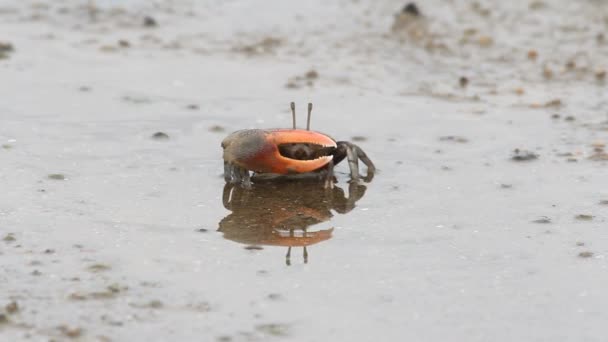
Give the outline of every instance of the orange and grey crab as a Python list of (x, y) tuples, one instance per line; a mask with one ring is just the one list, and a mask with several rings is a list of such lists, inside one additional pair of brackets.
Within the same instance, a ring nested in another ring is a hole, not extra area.
[(375, 171), (375, 166), (360, 147), (348, 141), (337, 141), (325, 134), (310, 130), (310, 119), (312, 108), (312, 103), (308, 104), (307, 130), (295, 128), (295, 105), (292, 101), (291, 108), (293, 123), (293, 129), (249, 129), (236, 131), (225, 138), (222, 142), (224, 165), (224, 177), (227, 183), (239, 183), (246, 188), (251, 186), (251, 176), (249, 172), (253, 171), (255, 177), (262, 174), (285, 175), (291, 176), (300, 175), (318, 177), (324, 180), (324, 186), (328, 188), (333, 187), (334, 179), (334, 166), (346, 158), (349, 163), (351, 179), (356, 183), (360, 178), (358, 161), (361, 160), (367, 166), (367, 173), (363, 180), (370, 181)]

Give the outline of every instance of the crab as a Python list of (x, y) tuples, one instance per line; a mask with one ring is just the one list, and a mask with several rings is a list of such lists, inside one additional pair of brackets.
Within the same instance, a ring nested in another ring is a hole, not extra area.
[(249, 189), (256, 176), (285, 175), (290, 178), (307, 177), (314, 177), (324, 180), (324, 188), (332, 188), (336, 180), (334, 176), (334, 166), (346, 158), (349, 162), (351, 181), (358, 182), (361, 178), (359, 171), (359, 159), (367, 166), (367, 172), (363, 180), (369, 182), (373, 178), (375, 170), (374, 164), (362, 149), (354, 143), (346, 141), (337, 141), (328, 135), (315, 131), (310, 131), (310, 121), (312, 109), (312, 103), (308, 104), (307, 126), (305, 130), (296, 128), (295, 103), (291, 102), (291, 109), (293, 125), (292, 129), (247, 129), (233, 132), (222, 141), (224, 165), (224, 178), (227, 183), (239, 184)]

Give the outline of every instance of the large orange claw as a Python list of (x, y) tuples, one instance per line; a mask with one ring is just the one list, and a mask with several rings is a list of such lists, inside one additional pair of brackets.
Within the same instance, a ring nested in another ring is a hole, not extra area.
[(224, 158), (227, 162), (236, 164), (248, 170), (264, 173), (286, 174), (295, 173), (304, 173), (314, 171), (326, 165), (333, 159), (333, 155), (321, 156), (315, 159), (307, 160), (294, 159), (281, 155), (278, 147), (283, 144), (313, 144), (326, 148), (337, 147), (336, 142), (328, 136), (314, 131), (294, 129), (259, 130), (248, 130), (238, 131), (226, 138), (222, 144), (224, 148)]

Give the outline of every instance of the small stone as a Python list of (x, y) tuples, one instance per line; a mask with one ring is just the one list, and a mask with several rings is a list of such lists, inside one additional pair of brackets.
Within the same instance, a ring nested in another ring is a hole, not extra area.
[(361, 142), (369, 140), (366, 138), (368, 137), (362, 136), (353, 136), (351, 139), (352, 141), (357, 142)]
[(58, 330), (64, 335), (69, 338), (77, 338), (81, 337), (83, 333), (83, 329), (82, 328), (74, 327), (69, 327), (65, 325), (63, 325), (58, 327)]
[(527, 54), (527, 58), (531, 60), (536, 60), (538, 56), (538, 52), (535, 50), (529, 50)]
[(111, 269), (111, 267), (107, 265), (103, 264), (95, 264), (90, 266), (86, 269), (89, 271), (95, 273), (106, 271)]
[(17, 302), (15, 301), (13, 301), (11, 302), (5, 306), (5, 309), (6, 313), (11, 314), (13, 314), (19, 311), (19, 307)]
[(554, 99), (545, 103), (544, 107), (550, 108), (553, 107), (557, 107), (557, 108), (562, 106), (563, 104), (561, 100), (559, 99)]
[(152, 135), (152, 137), (153, 139), (158, 140), (167, 140), (169, 139), (169, 135), (163, 132), (157, 132)]
[(576, 246), (583, 246), (586, 244), (583, 242), (576, 242)]
[(159, 309), (163, 307), (165, 305), (159, 300), (151, 300), (147, 305), (147, 307), (155, 309)]
[(546, 65), (543, 69), (543, 73), (542, 71), (543, 77), (546, 77), (544, 78), (549, 79), (553, 78), (553, 73), (552, 69), (547, 66)]
[(263, 250), (263, 247), (259, 246), (251, 245), (243, 247), (247, 250)]
[(449, 135), (451, 136), (443, 136), (438, 139), (441, 141), (446, 141), (460, 143), (467, 143), (469, 140), (467, 138), (460, 136), (453, 136)]
[(14, 47), (11, 43), (5, 42), (0, 42), (0, 53), (7, 53), (12, 52), (14, 51)]
[(538, 1), (533, 1), (529, 3), (529, 9), (534, 10), (538, 10), (542, 9), (546, 7), (546, 4), (542, 1), (540, 1), (536, 0)]
[(117, 47), (110, 45), (104, 45), (99, 47), (99, 51), (103, 52), (110, 53), (118, 51)]
[(596, 152), (588, 158), (591, 160), (596, 161), (608, 161), (608, 153), (601, 151), (597, 152)]
[(602, 81), (606, 79), (606, 74), (607, 74), (606, 70), (598, 70), (595, 74), (595, 76), (598, 81)]
[(604, 205), (608, 206), (608, 200), (602, 200), (599, 202), (600, 205)]
[(208, 229), (202, 228), (200, 228), (195, 231), (200, 232), (204, 233), (208, 232)]
[(575, 219), (583, 221), (589, 221), (593, 220), (594, 216), (593, 215), (585, 214), (579, 214), (575, 216)]
[(278, 300), (282, 300), (284, 299), (282, 295), (277, 293), (272, 293), (267, 296), (267, 297), (269, 300), (278, 301)]
[(209, 129), (210, 132), (219, 133), (225, 132), (225, 128), (221, 126), (217, 125), (213, 125), (215, 126), (211, 126)]
[(543, 224), (547, 224), (551, 223), (551, 219), (545, 216), (544, 216), (532, 221), (534, 223)]
[(530, 161), (538, 159), (539, 156), (535, 153), (530, 151), (525, 150), (515, 149), (511, 158), (514, 161), (519, 161), (517, 162), (526, 161)]
[(481, 47), (487, 47), (491, 46), (494, 42), (492, 37), (486, 36), (481, 36), (480, 38), (479, 36), (478, 42)]
[(588, 258), (593, 257), (594, 253), (589, 251), (583, 251), (585, 252), (580, 252), (578, 255), (579, 257), (584, 258)]
[(198, 110), (200, 108), (199, 105), (195, 104), (189, 104), (187, 107), (187, 109), (194, 110)]
[(287, 336), (289, 331), (288, 326), (284, 324), (271, 323), (269, 324), (265, 324), (257, 325), (256, 328), (259, 332), (272, 336)]
[(421, 15), (421, 13), (419, 9), (415, 3), (407, 3), (403, 8), (401, 12), (405, 14), (406, 14), (417, 17)]
[(118, 43), (119, 46), (123, 48), (127, 48), (131, 46), (130, 42), (126, 40), (119, 40)]
[(307, 72), (306, 71), (305, 78), (306, 78), (310, 80), (313, 80), (318, 78), (319, 76), (318, 72), (315, 70), (311, 70)]
[(9, 233), (3, 238), (3, 242), (4, 241), (8, 243), (15, 242), (16, 240), (16, 239), (13, 233)]
[(156, 20), (153, 17), (147, 16), (144, 18), (143, 25), (145, 27), (154, 27), (158, 26), (158, 24)]
[(0, 325), (7, 324), (9, 323), (9, 320), (7, 315), (2, 313), (0, 313)]
[(577, 119), (573, 116), (567, 116), (563, 119), (566, 121), (567, 121), (571, 122), (576, 120)]
[(107, 286), (107, 290), (112, 293), (120, 293), (120, 292), (128, 290), (128, 287), (126, 286), (122, 286), (119, 284), (115, 284), (117, 283)]
[(469, 79), (467, 77), (461, 76), (459, 79), (459, 84), (461, 88), (465, 88), (468, 84), (469, 83)]
[(61, 174), (49, 174), (47, 177), (48, 179), (53, 180), (66, 180), (66, 179), (65, 175)]
[(78, 301), (82, 301), (87, 299), (86, 295), (85, 295), (78, 293), (73, 293), (69, 295), (68, 299)]

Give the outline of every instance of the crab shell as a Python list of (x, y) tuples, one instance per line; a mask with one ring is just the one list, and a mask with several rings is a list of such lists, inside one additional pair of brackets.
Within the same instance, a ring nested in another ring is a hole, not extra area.
[(288, 158), (280, 154), (278, 145), (297, 143), (315, 144), (324, 147), (337, 147), (336, 141), (327, 135), (314, 131), (298, 129), (249, 129), (237, 131), (231, 134), (222, 141), (222, 146), (224, 150), (223, 157), (225, 162), (237, 165), (245, 169), (261, 173), (287, 174), (312, 172), (325, 166), (333, 159), (332, 155), (324, 156), (311, 160), (300, 160)]

